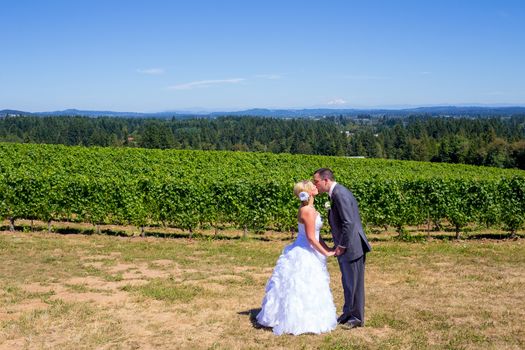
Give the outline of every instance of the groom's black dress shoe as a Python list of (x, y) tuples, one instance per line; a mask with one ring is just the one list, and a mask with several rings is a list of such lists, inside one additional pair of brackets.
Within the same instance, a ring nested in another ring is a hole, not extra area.
[(337, 318), (337, 323), (339, 324), (343, 324), (347, 323), (350, 319), (351, 317), (343, 314), (341, 315)]
[(353, 320), (349, 320), (341, 325), (343, 326), (342, 327), (346, 329), (350, 329), (354, 328), (361, 327), (363, 326), (362, 322), (356, 319), (351, 319)]

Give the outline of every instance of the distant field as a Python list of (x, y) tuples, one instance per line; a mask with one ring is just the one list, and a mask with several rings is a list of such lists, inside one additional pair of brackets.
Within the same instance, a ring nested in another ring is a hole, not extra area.
[(294, 154), (280, 154), (248, 152), (213, 151), (103, 147), (92, 147), (34, 144), (0, 143), (0, 171), (5, 172), (11, 170), (24, 170), (29, 175), (34, 171), (57, 175), (68, 174), (82, 174), (98, 178), (111, 174), (162, 177), (167, 176), (191, 179), (198, 175), (198, 182), (217, 180), (226, 181), (236, 180), (231, 174), (248, 181), (259, 180), (289, 181), (295, 179), (309, 178), (314, 170), (321, 167), (330, 167), (346, 182), (361, 181), (365, 178), (394, 179), (450, 178), (455, 179), (483, 179), (519, 176), (525, 177), (525, 171), (517, 169), (506, 169), (458, 164), (406, 161), (368, 158), (360, 159), (346, 157)]
[[(0, 349), (87, 349), (192, 348), (234, 349), (255, 348), (389, 349), (521, 349), (525, 347), (525, 299), (523, 295), (525, 284), (525, 246), (521, 237), (516, 240), (479, 239), (462, 241), (434, 239), (412, 243), (389, 240), (377, 241), (373, 234), (373, 252), (368, 256), (366, 279), (367, 292), (366, 327), (349, 331), (339, 328), (330, 334), (276, 337), (268, 330), (259, 327), (253, 322), (263, 296), (265, 284), (283, 247), (290, 242), (282, 233), (254, 235), (245, 240), (239, 239), (240, 233), (214, 240), (206, 237), (195, 239), (134, 238), (99, 235), (66, 235), (18, 231), (14, 233), (3, 231), (0, 235)], [(330, 260), (331, 285), (337, 307), (341, 308), (342, 296), (336, 260)]]

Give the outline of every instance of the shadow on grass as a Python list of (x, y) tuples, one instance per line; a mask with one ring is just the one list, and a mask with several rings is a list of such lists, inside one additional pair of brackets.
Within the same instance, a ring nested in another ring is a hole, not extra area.
[[(292, 236), (289, 232), (283, 232), (269, 237), (265, 235), (251, 232), (247, 238), (242, 235), (206, 234), (198, 232), (163, 232), (161, 227), (154, 231), (150, 230), (145, 232), (144, 237), (151, 237), (171, 239), (223, 240), (228, 241), (250, 240), (267, 242), (284, 241), (293, 241), (297, 235)], [(416, 243), (424, 241), (429, 239), (447, 241), (451, 241), (456, 240), (455, 233), (446, 231), (442, 233), (433, 232), (429, 235), (425, 233), (415, 234), (406, 234), (402, 236), (398, 236), (375, 234), (370, 234), (368, 238), (369, 242), (403, 241)], [(95, 227), (87, 228), (78, 228), (68, 226), (64, 227), (53, 227), (52, 233), (64, 235), (72, 235), (76, 234), (85, 235), (91, 235), (98, 234), (110, 236), (133, 238), (140, 238), (141, 236), (137, 233), (131, 233), (128, 231), (106, 228), (102, 228), (97, 232)], [(517, 233), (514, 237), (509, 233), (481, 233), (465, 232), (461, 234), (461, 240), (516, 240), (525, 238), (525, 233)], [(30, 226), (26, 225), (14, 225), (15, 232), (27, 232), (31, 231)], [(330, 245), (332, 242), (331, 234), (323, 232), (322, 236), (325, 242)], [(47, 232), (47, 227), (36, 225), (32, 227), (33, 231)], [(0, 231), (9, 231), (9, 225), (0, 225)]]
[(495, 233), (491, 234), (471, 234), (465, 239), (470, 239), (474, 240), (481, 239), (496, 239), (500, 240), (507, 239), (511, 239), (524, 238), (525, 236), (525, 235), (517, 234), (513, 236), (509, 233)]
[(263, 329), (268, 331), (272, 331), (272, 328), (263, 326), (258, 323), (256, 317), (261, 310), (261, 308), (255, 308), (257, 309), (252, 309), (245, 311), (238, 312), (239, 315), (242, 315), (249, 316), (250, 321), (254, 329)]
[[(264, 241), (286, 241), (290, 240), (290, 236), (286, 233), (281, 237), (277, 237), (269, 238), (262, 235), (251, 235), (247, 238), (240, 235), (207, 234), (203, 234), (199, 232), (168, 232), (147, 230), (142, 237), (150, 237), (172, 239), (185, 239), (231, 241), (247, 240)], [(69, 234), (80, 234), (91, 235), (96, 234), (95, 228), (87, 229), (79, 229), (67, 227), (65, 228), (56, 228), (53, 232), (66, 235)], [(121, 230), (101, 229), (98, 234), (110, 236), (128, 237), (141, 238), (140, 234), (131, 234), (128, 232)]]
[[(516, 234), (514, 237), (509, 233), (461, 233), (460, 238), (462, 240), (503, 240), (523, 238), (525, 237), (523, 234)], [(456, 240), (455, 235), (443, 234), (432, 234), (430, 237), (437, 240)], [(428, 237), (423, 235), (422, 235), (422, 237)]]
[(239, 240), (243, 237), (235, 236), (229, 236), (217, 234), (218, 235), (205, 235), (201, 233), (197, 232), (191, 233), (187, 232), (173, 233), (168, 233), (160, 231), (149, 231), (145, 233), (145, 237), (150, 237), (174, 239), (188, 239), (211, 240)]
[[(407, 233), (400, 235), (399, 234), (386, 236), (376, 235), (378, 234), (372, 235), (367, 239), (371, 242), (390, 242), (394, 241), (400, 242), (419, 243), (432, 240), (443, 241), (457, 241), (455, 233), (451, 234), (444, 232), (439, 233), (433, 233), (429, 235), (426, 233), (417, 233), (413, 234)], [(515, 235), (505, 232), (484, 233), (462, 232), (459, 239), (461, 241), (468, 241), (491, 240), (498, 241), (525, 239), (525, 233), (516, 233)]]

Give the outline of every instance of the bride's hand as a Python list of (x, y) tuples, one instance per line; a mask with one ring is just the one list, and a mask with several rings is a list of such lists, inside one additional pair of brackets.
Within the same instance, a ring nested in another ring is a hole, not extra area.
[(328, 257), (335, 256), (335, 251), (331, 250), (329, 250), (328, 252), (327, 250), (326, 256)]

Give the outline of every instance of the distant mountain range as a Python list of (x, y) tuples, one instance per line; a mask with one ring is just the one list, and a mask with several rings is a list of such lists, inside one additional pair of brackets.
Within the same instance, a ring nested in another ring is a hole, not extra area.
[(42, 112), (28, 112), (8, 109), (0, 110), (0, 117), (13, 116), (76, 116), (99, 117), (146, 118), (190, 118), (194, 117), (213, 118), (224, 116), (253, 116), (283, 118), (317, 118), (325, 116), (343, 116), (356, 117), (364, 115), (377, 116), (399, 116), (420, 115), (443, 116), (508, 116), (518, 114), (525, 114), (525, 107), (518, 106), (492, 107), (466, 106), (434, 106), (432, 107), (425, 107), (398, 109), (328, 109), (324, 108), (314, 109), (249, 109), (240, 111), (224, 112), (198, 112), (170, 111), (151, 113), (128, 112), (100, 111), (69, 109), (60, 111)]

